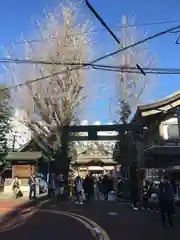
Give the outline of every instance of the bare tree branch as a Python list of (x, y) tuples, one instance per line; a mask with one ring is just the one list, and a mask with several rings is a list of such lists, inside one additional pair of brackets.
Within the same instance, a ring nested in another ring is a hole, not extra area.
[[(40, 144), (42, 148), (48, 151), (52, 150), (60, 145), (60, 136), (62, 128), (73, 123), (77, 117), (79, 108), (82, 104), (86, 96), (84, 90), (86, 83), (85, 71), (78, 69), (71, 71), (69, 66), (57, 65), (44, 65), (32, 64), (28, 66), (21, 64), (17, 65), (11, 63), (6, 69), (8, 78), (12, 84), (27, 83), (24, 87), (13, 89), (12, 105), (16, 108), (20, 108), (24, 110), (24, 115), (21, 120), (32, 132), (35, 139)], [(29, 60), (57, 61), (66, 62), (75, 62), (79, 63), (88, 61), (91, 39), (87, 31), (91, 32), (89, 21), (81, 19), (81, 15), (78, 10), (80, 6), (70, 2), (69, 7), (62, 4), (59, 8), (54, 11), (59, 14), (46, 12), (44, 23), (37, 22), (38, 28), (42, 41), (34, 44), (34, 43), (27, 42), (23, 38), (24, 46), (24, 57)], [(48, 79), (28, 84), (27, 80), (31, 78), (34, 79), (46, 76), (51, 75), (53, 76)], [(64, 71), (66, 72), (63, 74), (53, 75), (54, 73)], [(82, 33), (86, 31), (86, 35)]]
[[(127, 121), (131, 113), (135, 110), (136, 106), (142, 102), (145, 94), (152, 89), (148, 89), (153, 83), (152, 79), (148, 76), (144, 76), (143, 74), (135, 74), (129, 73), (121, 72), (117, 74), (117, 86), (118, 114), (118, 118), (124, 114), (126, 119), (122, 121)], [(129, 67), (134, 66), (138, 64), (142, 67), (152, 67), (155, 63), (155, 54), (151, 54), (149, 49), (144, 43), (136, 47), (128, 49), (121, 54), (116, 57), (116, 61), (119, 62), (120, 67), (121, 65)], [(132, 28), (126, 28), (127, 24), (126, 16), (122, 16), (122, 25), (124, 26), (121, 32), (121, 43), (120, 48), (125, 47), (134, 43), (137, 41), (137, 32), (136, 27)], [(134, 21), (131, 21), (130, 24), (134, 24)]]

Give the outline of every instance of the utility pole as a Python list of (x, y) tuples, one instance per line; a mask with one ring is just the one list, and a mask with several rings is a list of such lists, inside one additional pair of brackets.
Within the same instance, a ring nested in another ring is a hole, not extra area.
[[(121, 47), (123, 47), (123, 48), (127, 46), (127, 41), (126, 43), (127, 35), (127, 28), (126, 26), (127, 24), (125, 16), (123, 14), (122, 19), (122, 26), (123, 26), (122, 30), (122, 34)], [(121, 80), (120, 78), (121, 84), (121, 93), (122, 101), (125, 102), (127, 101), (127, 93), (126, 84), (126, 80), (123, 76), (122, 74), (121, 76)], [(126, 56), (123, 60), (123, 65), (124, 65), (128, 64), (126, 62)], [(122, 57), (124, 57), (123, 55)]]
[[(121, 97), (120, 95), (121, 101), (121, 109), (122, 111), (122, 107), (124, 112), (124, 107), (127, 101), (126, 80), (123, 75), (123, 73), (120, 73), (120, 87)], [(120, 47), (126, 47), (127, 43), (126, 42), (127, 31), (126, 24), (126, 19), (124, 15), (122, 17), (122, 27), (123, 25), (122, 32), (122, 38)], [(126, 142), (123, 144), (127, 152), (127, 140), (128, 136), (127, 134), (126, 136), (124, 132), (121, 132), (120, 135), (120, 141), (123, 142), (121, 141)], [(125, 176), (129, 178), (129, 166), (124, 166), (126, 167), (122, 167), (124, 173), (124, 177)], [(122, 121), (123, 124), (126, 123), (126, 118), (124, 113), (124, 116), (121, 116)], [(125, 56), (122, 56), (123, 60), (123, 65), (126, 64), (126, 58), (123, 57)], [(129, 158), (128, 154), (126, 153), (124, 157)]]

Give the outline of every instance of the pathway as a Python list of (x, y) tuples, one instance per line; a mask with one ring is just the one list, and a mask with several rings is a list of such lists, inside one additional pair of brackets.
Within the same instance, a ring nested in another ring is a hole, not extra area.
[(101, 233), (105, 235), (105, 240), (131, 240), (135, 238), (142, 240), (154, 240), (152, 239), (165, 240), (170, 239), (179, 240), (180, 230), (178, 225), (179, 217), (175, 218), (173, 229), (163, 229), (159, 220), (159, 214), (150, 212), (138, 211), (133, 211), (128, 204), (120, 204), (108, 201), (96, 201), (82, 205), (78, 205), (68, 202), (58, 204), (51, 202), (47, 202), (36, 208), (30, 208), (1, 225), (0, 229), (1, 233), (1, 240), (7, 240), (13, 238), (15, 235), (19, 240), (32, 239), (37, 240), (41, 238), (49, 240), (50, 238), (67, 240), (78, 239), (85, 239), (89, 240), (94, 239), (93, 235), (95, 232), (95, 228), (100, 230)]

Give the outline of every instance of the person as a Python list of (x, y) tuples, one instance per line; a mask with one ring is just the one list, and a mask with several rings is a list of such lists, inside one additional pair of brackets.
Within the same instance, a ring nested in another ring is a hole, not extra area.
[(30, 176), (28, 181), (29, 189), (29, 199), (31, 200), (36, 198), (36, 178), (35, 174), (31, 174), (31, 176)]
[(117, 197), (122, 197), (123, 193), (123, 185), (124, 183), (121, 177), (118, 177), (117, 182)]
[(137, 204), (139, 200), (139, 194), (138, 183), (135, 181), (136, 182), (132, 183), (131, 188), (131, 192), (132, 204), (133, 210), (137, 210), (136, 211), (138, 210)]
[(15, 176), (12, 183), (12, 187), (13, 195), (14, 199), (16, 199), (18, 194), (18, 192), (20, 189), (20, 182), (17, 176)]
[(94, 195), (94, 180), (91, 174), (87, 174), (83, 182), (83, 186), (85, 195), (87, 200), (90, 200)]
[(95, 198), (96, 200), (100, 200), (101, 186), (101, 178), (99, 177), (98, 176), (95, 180), (95, 185), (94, 183), (95, 187), (94, 185), (95, 191)]
[(55, 196), (56, 187), (56, 183), (55, 178), (56, 180), (56, 174), (55, 173), (51, 173), (49, 174), (48, 185), (48, 197), (50, 198)]
[(109, 192), (113, 191), (114, 189), (114, 179), (112, 173), (108, 176), (109, 182)]
[(76, 198), (77, 198), (75, 203), (79, 204), (83, 204), (82, 198), (83, 186), (82, 181), (80, 176), (78, 175), (75, 180), (75, 184), (76, 194)]
[(104, 175), (103, 179), (102, 180), (102, 192), (104, 196), (104, 200), (106, 200), (107, 202), (108, 199), (110, 187), (109, 188), (110, 183), (109, 185), (109, 179), (108, 175)]
[(63, 198), (64, 190), (64, 178), (63, 174), (59, 174), (57, 177), (56, 182), (56, 195), (57, 201), (58, 201)]
[(146, 210), (150, 210), (149, 205), (149, 198), (151, 197), (152, 183), (147, 180), (146, 179), (145, 184), (143, 190), (143, 200), (142, 198), (143, 202), (143, 206), (142, 209)]
[(168, 223), (171, 228), (172, 226), (172, 217), (173, 199), (174, 198), (172, 186), (170, 182), (169, 183), (168, 178), (166, 175), (163, 180), (159, 185), (159, 201), (161, 217), (161, 220), (163, 224), (163, 226), (166, 226), (166, 215), (167, 217)]
[(90, 174), (90, 197), (93, 198), (94, 198), (94, 187), (95, 181), (93, 176), (91, 172)]
[(36, 197), (39, 197), (40, 193), (40, 178), (35, 178), (35, 185), (36, 191), (35, 189), (36, 193)]
[[(172, 187), (173, 191), (173, 194), (176, 195), (177, 193), (177, 185), (175, 179), (172, 179), (171, 182)], [(175, 208), (173, 203), (172, 210), (172, 215), (175, 216)]]

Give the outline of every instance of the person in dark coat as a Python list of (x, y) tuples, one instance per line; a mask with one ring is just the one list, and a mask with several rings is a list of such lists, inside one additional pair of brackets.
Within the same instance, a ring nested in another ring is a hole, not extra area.
[(87, 201), (88, 200), (90, 200), (94, 195), (94, 180), (91, 174), (90, 175), (86, 175), (86, 176), (83, 182), (83, 186)]
[[(173, 195), (174, 193), (176, 196), (177, 192), (177, 185), (175, 180), (173, 179), (172, 178), (171, 183), (173, 191)], [(173, 203), (172, 211), (172, 215), (175, 215), (175, 208)]]
[(118, 177), (117, 184), (117, 197), (122, 197), (123, 193), (123, 187), (124, 183), (121, 177)]
[(139, 200), (139, 192), (138, 185), (139, 184), (136, 183), (132, 184), (131, 189), (131, 194), (132, 202), (132, 206), (134, 210), (138, 210), (137, 205), (137, 204)]
[(58, 175), (55, 180), (57, 181), (55, 181), (56, 189), (56, 195), (55, 193), (56, 197), (56, 200), (59, 201), (61, 199), (62, 200), (64, 196), (64, 187), (65, 183), (63, 174), (58, 174)]
[(36, 197), (36, 178), (35, 174), (33, 174), (29, 177), (28, 184), (30, 189), (29, 190), (29, 199), (32, 200), (30, 199), (35, 199)]
[(150, 195), (150, 183), (146, 180), (145, 184), (143, 188), (143, 209), (147, 210), (149, 206), (148, 207), (148, 203)]
[(168, 181), (168, 177), (164, 177), (163, 181), (160, 183), (159, 188), (159, 202), (161, 215), (161, 219), (164, 226), (166, 226), (166, 215), (167, 217), (167, 218), (169, 226), (172, 226), (172, 216), (173, 202), (174, 198), (172, 186), (170, 182)]
[(108, 200), (108, 197), (110, 189), (110, 181), (108, 175), (105, 175), (103, 179), (102, 180), (102, 192), (104, 196), (104, 200)]

